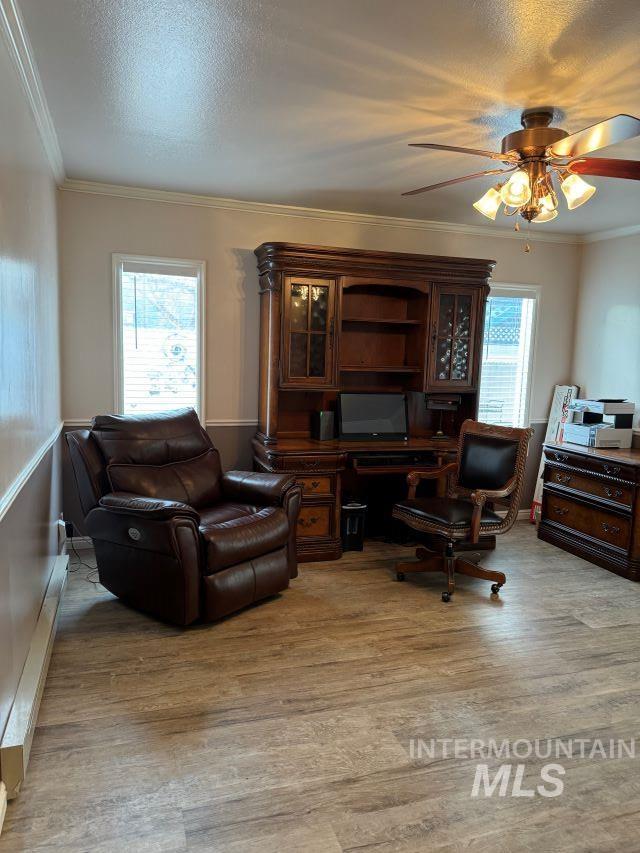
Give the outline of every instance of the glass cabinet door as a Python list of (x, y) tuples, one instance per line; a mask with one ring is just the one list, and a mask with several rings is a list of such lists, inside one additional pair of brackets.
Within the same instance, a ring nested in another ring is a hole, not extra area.
[(329, 387), (335, 384), (335, 298), (336, 282), (332, 279), (316, 279), (297, 277), (285, 279), (283, 321), (283, 336), (281, 358), (281, 385), (285, 387)]
[(459, 288), (455, 286), (444, 285), (435, 287), (433, 292), (431, 338), (431, 354), (428, 385), (431, 390), (450, 388), (469, 389), (474, 387), (477, 372), (474, 361), (474, 341), (479, 295), (477, 289)]

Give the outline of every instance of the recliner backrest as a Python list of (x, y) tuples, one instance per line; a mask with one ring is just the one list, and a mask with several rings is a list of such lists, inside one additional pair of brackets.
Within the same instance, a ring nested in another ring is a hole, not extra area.
[(84, 517), (98, 504), (100, 499), (110, 488), (107, 476), (105, 461), (99, 448), (89, 430), (83, 429), (69, 432), (65, 435), (81, 507)]
[(183, 409), (158, 414), (134, 416), (106, 415), (94, 417), (92, 433), (106, 460), (109, 484), (113, 491), (123, 491), (147, 497), (181, 501), (197, 508), (217, 503), (221, 496), (221, 480), (222, 474), (219, 455), (193, 409)]
[(211, 440), (199, 421), (196, 413), (191, 407), (162, 413), (139, 415), (100, 415), (93, 418), (91, 434), (98, 444), (107, 464), (163, 465), (195, 458), (213, 447)]

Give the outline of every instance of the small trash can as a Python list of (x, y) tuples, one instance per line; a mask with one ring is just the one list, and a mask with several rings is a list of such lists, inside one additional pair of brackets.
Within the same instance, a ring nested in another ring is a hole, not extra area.
[(341, 531), (342, 547), (343, 551), (363, 551), (365, 520), (367, 508), (366, 504), (352, 501), (342, 505), (341, 520)]

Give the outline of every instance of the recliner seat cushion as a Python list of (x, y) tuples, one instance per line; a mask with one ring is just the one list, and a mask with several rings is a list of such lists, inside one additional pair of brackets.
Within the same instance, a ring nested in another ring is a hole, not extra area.
[(188, 408), (163, 413), (134, 416), (130, 415), (101, 415), (93, 418), (91, 433), (102, 451), (107, 464), (126, 464), (159, 465), (192, 459), (211, 449), (213, 445), (208, 435), (201, 425), (195, 410)]
[(221, 496), (221, 469), (218, 452), (212, 449), (196, 457), (184, 461), (161, 465), (123, 464), (111, 464), (106, 468), (112, 491), (117, 492), (129, 492), (146, 497), (183, 502), (197, 509), (219, 501)]
[[(403, 510), (420, 519), (443, 526), (458, 528), (470, 528), (474, 505), (468, 501), (434, 497), (432, 498), (419, 498), (402, 501), (396, 504), (396, 508)], [(481, 518), (481, 524), (499, 524), (504, 520), (494, 512), (483, 507)]]
[[(200, 531), (205, 541), (208, 572), (215, 572), (235, 564), (248, 561), (284, 546), (289, 536), (289, 527), (287, 513), (280, 507), (265, 507), (252, 512), (245, 512), (241, 515), (223, 521), (201, 518)], [(225, 503), (213, 509), (220, 511), (224, 509)]]

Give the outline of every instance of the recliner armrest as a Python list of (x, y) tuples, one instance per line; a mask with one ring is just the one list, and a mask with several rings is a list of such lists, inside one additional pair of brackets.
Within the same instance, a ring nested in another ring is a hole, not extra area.
[(107, 510), (120, 514), (124, 514), (154, 520), (164, 520), (176, 517), (189, 517), (198, 523), (200, 519), (198, 512), (191, 506), (183, 502), (150, 498), (126, 492), (115, 492), (103, 496), (99, 502), (99, 506)]
[(222, 487), (224, 499), (245, 502), (250, 502), (266, 506), (282, 506), (289, 489), (295, 486), (295, 476), (291, 474), (280, 474), (260, 472), (229, 471), (222, 476)]

